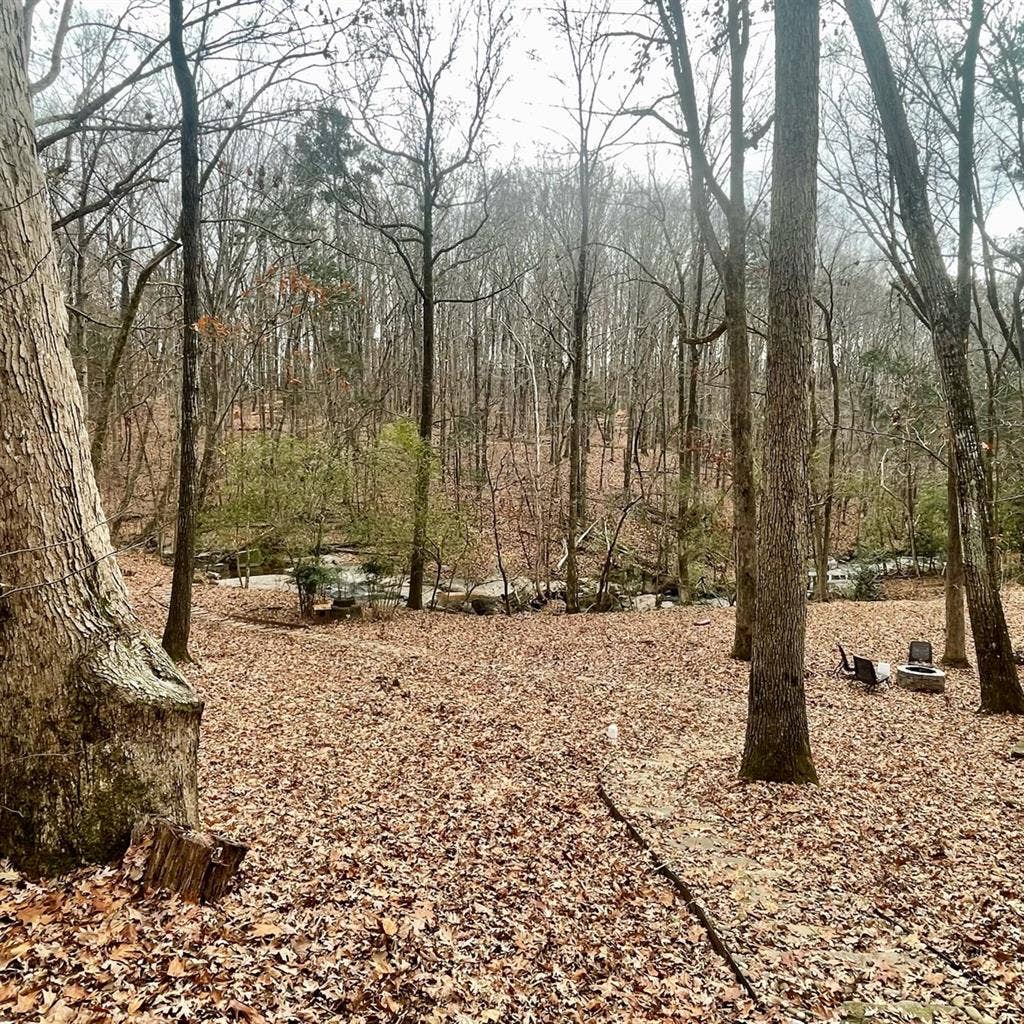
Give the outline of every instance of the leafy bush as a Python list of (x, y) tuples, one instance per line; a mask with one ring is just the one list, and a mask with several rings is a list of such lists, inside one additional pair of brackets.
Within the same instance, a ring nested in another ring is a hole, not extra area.
[(347, 464), (343, 455), (324, 438), (303, 439), (287, 436), (277, 437), (258, 435), (231, 442), (223, 451), (224, 475), (205, 521), (206, 528), (240, 550), (258, 545), (263, 549), (283, 552), (295, 563), (319, 551), (327, 519), (338, 520), (344, 517), (349, 480)]
[(872, 564), (861, 563), (854, 568), (852, 576), (854, 584), (853, 595), (854, 601), (879, 601), (883, 597), (880, 587), (880, 577)]
[(915, 512), (914, 532), (915, 550), (920, 558), (931, 559), (945, 553), (948, 541), (948, 529), (946, 503), (947, 499), (945, 487), (930, 483), (921, 489)]
[(357, 524), (359, 539), (371, 554), (372, 562), (380, 577), (404, 572), (412, 546), (416, 495), (416, 474), (421, 459), (429, 459), (430, 483), (427, 508), (426, 549), (438, 573), (443, 564), (452, 565), (465, 559), (471, 548), (474, 536), (466, 519), (440, 492), (435, 483), (440, 474), (438, 461), (425, 447), (414, 422), (402, 417), (384, 425), (366, 455), (368, 469), (365, 494)]
[(311, 617), (316, 599), (325, 595), (328, 587), (338, 582), (338, 570), (318, 558), (308, 561), (303, 561), (293, 566), (288, 573), (297, 587), (300, 613), (305, 618)]

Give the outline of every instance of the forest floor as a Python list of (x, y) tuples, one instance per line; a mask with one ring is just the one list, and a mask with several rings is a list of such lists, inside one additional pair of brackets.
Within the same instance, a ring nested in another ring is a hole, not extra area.
[[(0, 865), (0, 1021), (214, 1021), (487, 1022), (714, 1022), (866, 1019), (1020, 1021), (1024, 1012), (1024, 761), (1008, 758), (1024, 731), (1021, 720), (977, 717), (977, 682), (968, 671), (952, 675), (946, 698), (887, 689), (870, 695), (828, 675), (833, 640), (896, 663), (912, 638), (942, 643), (940, 599), (811, 607), (807, 693), (819, 787), (769, 787), (735, 782), (745, 708), (746, 667), (729, 661), (730, 609), (680, 608), (641, 614), (493, 617), (402, 612), (392, 621), (299, 626), (284, 594), (201, 587), (196, 592), (193, 680), (206, 701), (200, 771), (204, 824), (251, 844), (237, 888), (214, 908), (189, 907), (162, 895), (141, 896), (131, 871), (115, 865), (36, 885)], [(760, 997), (758, 1008), (747, 999), (688, 909), (597, 796), (599, 777), (614, 800), (697, 893)], [(139, 612), (154, 629), (162, 626), (170, 573), (138, 556), (125, 561)], [(1009, 590), (1006, 604), (1015, 640), (1024, 638), (1024, 591)], [(612, 722), (620, 727), (617, 747), (605, 739)]]

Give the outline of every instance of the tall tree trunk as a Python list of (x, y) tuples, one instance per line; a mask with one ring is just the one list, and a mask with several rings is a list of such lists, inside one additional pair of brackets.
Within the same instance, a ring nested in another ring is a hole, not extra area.
[(585, 513), (585, 469), (583, 407), (583, 393), (585, 385), (587, 321), (587, 281), (590, 239), (590, 157), (581, 128), (578, 181), (581, 217), (579, 243), (576, 260), (573, 302), (569, 450), (569, 488), (567, 583), (567, 611), (575, 612), (579, 611), (579, 576), (576, 541)]
[(948, 275), (931, 214), (926, 183), (886, 47), (870, 0), (847, 0), (846, 6), (863, 54), (887, 144), (888, 159), (899, 194), (900, 216), (913, 257), (918, 284), (926, 309), (952, 430), (967, 601), (975, 645), (983, 711), (1024, 713), (1024, 696), (1017, 673), (999, 591), (997, 556), (983, 450), (981, 446), (966, 354), (966, 327), (956, 290)]
[(759, 534), (756, 622), (749, 684), (747, 730), (740, 775), (747, 779), (796, 783), (817, 781), (809, 743), (804, 687), (804, 653), (806, 606), (806, 575), (803, 545), (806, 504), (807, 386), (812, 344), (812, 306), (816, 237), (819, 35), (819, 0), (777, 0), (775, 8), (776, 68), (776, 102), (769, 253), (767, 365), (763, 473)]
[(678, 478), (676, 552), (678, 596), (681, 604), (689, 604), (692, 600), (689, 560), (690, 534), (690, 499), (693, 482), (691, 476), (692, 461), (691, 454), (693, 439), (690, 420), (692, 411), (688, 402), (688, 360), (691, 367), (697, 358), (696, 346), (686, 345), (687, 327), (684, 306), (680, 303), (677, 312), (678, 348), (677, 411), (678, 444), (677, 448)]
[[(983, 17), (982, 0), (972, 0), (972, 12), (961, 77), (962, 91), (959, 119), (958, 161), (959, 219), (957, 282), (957, 299), (964, 345), (968, 337), (971, 316), (974, 179), (974, 123), (976, 63)], [(957, 489), (957, 475), (953, 436), (951, 430), (947, 467), (947, 559), (944, 582), (945, 596), (945, 646), (941, 664), (953, 667), (967, 667), (964, 588), (964, 566)]]
[(819, 572), (825, 577), (819, 580), (819, 585), (823, 585), (818, 594), (822, 600), (829, 600), (827, 574), (830, 554), (833, 512), (835, 497), (835, 484), (838, 441), (840, 426), (840, 400), (838, 366), (836, 362), (831, 275), (829, 279), (830, 297), (829, 306), (826, 315), (826, 339), (831, 395), (831, 409), (832, 421), (830, 425), (826, 485), (822, 518), (822, 555)]
[[(736, 563), (736, 618), (732, 655), (736, 658), (749, 661), (754, 620), (756, 563), (756, 497), (754, 485), (749, 353), (746, 317), (746, 252), (747, 218), (744, 185), (745, 152), (748, 144), (744, 126), (745, 61), (749, 43), (749, 12), (747, 0), (728, 0), (727, 25), (730, 53), (730, 170), (728, 195), (715, 179), (704, 145), (682, 3), (678, 0), (659, 3), (660, 20), (668, 39), (690, 157), (694, 211), (705, 246), (717, 270), (723, 287), (727, 340), (726, 345), (729, 386), (729, 421), (733, 482), (733, 528)], [(710, 212), (707, 191), (711, 192), (727, 220), (727, 245), (721, 246)]]
[(143, 631), (133, 612), (111, 546), (92, 469), (81, 396), (68, 347), (69, 331), (54, 252), (44, 177), (36, 158), (21, 27), (21, 5), (14, 0), (0, 0), (0, 196), (0, 392), (0, 551), (0, 665), (0, 856), (34, 872), (52, 872), (117, 856), (128, 843), (133, 825), (147, 815), (163, 815), (191, 825), (197, 822), (196, 750), (202, 705), (153, 638)]
[(430, 147), (429, 142), (424, 160), (422, 249), (421, 254), (421, 294), (422, 330), (420, 407), (418, 420), (419, 444), (416, 455), (416, 472), (414, 490), (413, 538), (407, 607), (414, 610), (423, 609), (423, 590), (425, 570), (432, 450), (434, 387), (435, 312), (433, 230), (433, 185), (430, 174)]
[(169, 611), (163, 637), (163, 647), (176, 662), (189, 660), (188, 644), (190, 632), (192, 591), (198, 510), (196, 505), (199, 404), (200, 232), (200, 192), (198, 147), (199, 113), (195, 84), (184, 46), (182, 0), (170, 0), (170, 52), (182, 110), (181, 153), (182, 321), (181, 339), (182, 365), (179, 435), (179, 484), (174, 562)]
[(749, 341), (747, 331), (746, 275), (747, 213), (745, 201), (745, 154), (748, 143), (744, 126), (745, 61), (749, 31), (749, 12), (746, 0), (729, 0), (727, 22), (730, 50), (730, 188), (727, 215), (728, 245), (723, 278), (727, 332), (730, 431), (732, 450), (734, 533), (736, 569), (736, 615), (732, 657), (746, 661), (751, 659), (756, 587), (756, 499), (754, 477)]

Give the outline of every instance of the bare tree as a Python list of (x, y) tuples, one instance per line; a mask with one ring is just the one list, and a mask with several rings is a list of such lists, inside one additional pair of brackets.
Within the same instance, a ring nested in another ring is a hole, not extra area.
[[(692, 200), (703, 242), (723, 285), (730, 389), (730, 427), (733, 461), (733, 506), (736, 565), (736, 621), (732, 656), (745, 661), (751, 658), (755, 597), (756, 557), (755, 553), (756, 509), (753, 464), (753, 436), (746, 292), (748, 216), (745, 195), (745, 152), (768, 127), (767, 119), (751, 139), (745, 129), (745, 68), (750, 36), (750, 10), (747, 0), (727, 0), (726, 29), (730, 59), (729, 96), (729, 183), (727, 192), (717, 180), (705, 145), (706, 133), (699, 114), (693, 64), (681, 0), (658, 0), (659, 21), (669, 44), (673, 71), (685, 128), (684, 138), (689, 154), (692, 179)], [(715, 228), (708, 199), (709, 192), (726, 219), (727, 239), (724, 246)]]
[(188, 644), (191, 619), (191, 603), (196, 541), (196, 495), (198, 468), (200, 275), (201, 271), (200, 229), (201, 203), (198, 139), (199, 129), (199, 109), (195, 83), (184, 45), (182, 0), (170, 0), (170, 47), (175, 78), (181, 101), (181, 223), (182, 254), (181, 401), (179, 422), (178, 497), (174, 566), (168, 616), (163, 637), (163, 647), (176, 662), (189, 660)]
[[(485, 295), (438, 294), (446, 276), (481, 255), (494, 183), (481, 164), (486, 121), (501, 84), (501, 61), (509, 27), (509, 10), (488, 0), (477, 0), (454, 11), (443, 34), (433, 21), (426, 0), (415, 0), (396, 13), (382, 5), (364, 43), (369, 57), (356, 63), (362, 79), (354, 128), (379, 166), (379, 176), (371, 181), (351, 179), (349, 191), (338, 197), (352, 218), (380, 235), (397, 256), (417, 296), (420, 318), (420, 368), (418, 426), (421, 445), (415, 482), (413, 538), (410, 565), (408, 606), (422, 609), (434, 430), (436, 319), (439, 304), (480, 301)], [(472, 48), (468, 106), (462, 110), (452, 97), (462, 51)], [(388, 99), (392, 78), (399, 83), (405, 98), (396, 105)]]

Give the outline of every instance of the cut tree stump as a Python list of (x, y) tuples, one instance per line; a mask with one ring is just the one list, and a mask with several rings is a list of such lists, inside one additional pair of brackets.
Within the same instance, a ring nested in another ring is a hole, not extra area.
[(190, 903), (204, 904), (216, 902), (224, 893), (248, 850), (247, 846), (210, 833), (193, 830), (166, 820), (159, 820), (154, 823), (153, 843), (146, 861), (143, 883), (146, 887), (166, 889), (178, 894)]

